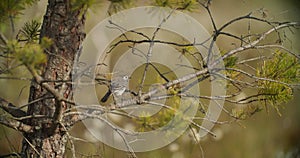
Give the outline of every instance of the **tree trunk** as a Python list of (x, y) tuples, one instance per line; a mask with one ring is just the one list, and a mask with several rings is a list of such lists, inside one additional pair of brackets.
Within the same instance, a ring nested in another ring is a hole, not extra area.
[[(40, 38), (47, 37), (53, 40), (53, 44), (45, 53), (47, 54), (48, 58), (47, 64), (44, 65), (41, 75), (45, 81), (52, 87), (65, 99), (72, 99), (72, 86), (64, 82), (52, 82), (50, 81), (65, 80), (70, 80), (72, 68), (75, 56), (85, 36), (84, 29), (83, 31), (85, 20), (85, 9), (77, 9), (75, 10), (71, 8), (70, 0), (49, 0), (46, 12), (43, 21)], [(32, 116), (41, 115), (47, 116), (44, 118), (34, 118), (26, 120), (26, 123), (36, 127), (33, 133), (28, 134), (24, 134), (25, 137), (23, 141), (22, 152), (22, 157), (55, 157), (59, 158), (64, 156), (67, 137), (65, 130), (60, 123), (60, 119), (61, 113), (70, 107), (68, 104), (56, 98), (40, 84), (36, 81), (33, 81), (30, 88), (29, 102), (40, 100), (28, 106), (27, 114)]]

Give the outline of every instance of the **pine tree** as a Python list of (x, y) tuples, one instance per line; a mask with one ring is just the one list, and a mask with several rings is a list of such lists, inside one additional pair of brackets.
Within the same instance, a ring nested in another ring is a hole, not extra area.
[[(24, 23), (23, 27), (19, 30), (16, 39), (11, 39), (6, 37), (3, 32), (9, 28), (14, 28), (14, 23), (25, 8), (37, 3), (37, 0), (1, 0), (0, 5), (1, 52), (0, 56), (1, 60), (0, 79), (5, 80), (15, 79), (22, 80), (22, 78), (15, 77), (10, 63), (15, 62), (18, 68), (27, 70), (32, 77), (30, 87), (28, 102), (23, 108), (19, 108), (9, 101), (0, 96), (0, 107), (3, 111), (0, 117), (0, 124), (19, 131), (23, 136), (22, 148), (18, 154), (11, 154), (21, 157), (66, 157), (66, 146), (70, 141), (72, 154), (75, 158), (75, 149), (69, 133), (70, 129), (77, 123), (81, 122), (83, 118), (95, 118), (101, 109), (96, 113), (77, 113), (73, 111), (76, 104), (73, 100), (73, 94), (74, 86), (72, 80), (74, 62), (81, 52), (81, 47), (86, 35), (84, 29), (87, 11), (96, 3), (92, 0), (49, 0), (42, 22), (34, 20)], [(143, 72), (152, 71), (157, 73), (155, 81), (162, 84), (155, 89), (164, 89), (167, 95), (162, 97), (168, 97), (173, 106), (157, 104), (165, 108), (155, 117), (149, 117), (147, 113), (143, 113), (142, 119), (130, 118), (140, 127), (139, 131), (146, 131), (163, 126), (175, 115), (174, 110), (180, 98), (192, 98), (218, 100), (212, 96), (192, 96), (185, 92), (189, 87), (222, 74), (218, 72), (224, 72), (225, 76), (221, 76), (227, 81), (227, 87), (231, 92), (224, 97), (227, 104), (246, 105), (247, 108), (227, 110), (223, 109), (233, 120), (243, 120), (270, 106), (274, 108), (280, 113), (280, 106), (292, 99), (295, 87), (299, 86), (300, 81), (299, 60), (299, 55), (286, 48), (282, 43), (282, 30), (293, 29), (299, 27), (299, 23), (293, 22), (272, 22), (265, 19), (266, 14), (264, 10), (260, 10), (262, 18), (256, 17), (251, 13), (244, 16), (240, 16), (218, 27), (210, 11), (211, 1), (176, 0), (156, 0), (152, 4), (156, 6), (170, 8), (174, 10), (194, 12), (201, 8), (207, 11), (214, 32), (211, 38), (213, 42), (218, 41), (220, 36), (225, 36), (233, 38), (241, 44), (234, 49), (222, 51), (222, 56), (220, 60), (224, 61), (225, 69), (221, 70), (215, 68), (212, 74), (207, 69), (215, 65), (205, 61), (197, 53), (192, 44), (185, 41), (181, 43), (175, 43), (150, 39), (143, 40), (139, 43), (163, 43), (175, 46), (183, 55), (188, 56), (201, 66), (193, 68), (197, 73), (177, 79), (170, 79), (170, 76), (160, 73), (164, 68), (149, 62), (149, 70), (145, 67)], [(242, 20), (252, 20), (265, 25), (270, 29), (262, 33), (240, 36), (226, 32), (227, 27)], [(130, 104), (151, 104), (151, 90), (144, 87), (149, 80), (141, 79), (141, 89), (131, 93), (134, 97), (133, 102), (123, 102), (119, 105), (111, 106), (110, 113), (115, 111)], [(134, 6), (137, 2), (130, 0), (109, 0), (110, 5), (108, 11), (109, 15)], [(261, 55), (246, 59), (239, 59), (239, 53), (255, 49), (271, 49), (272, 55), (266, 57)], [(131, 40), (127, 38), (126, 33), (132, 33), (136, 35), (147, 36), (141, 32), (127, 30), (123, 38), (117, 39), (120, 43), (129, 43), (132, 48), (138, 42), (138, 38)], [(242, 93), (245, 88), (256, 88), (256, 93), (235, 100), (235, 97)], [(276, 41), (270, 44), (262, 43), (266, 38), (277, 33)], [(262, 62), (255, 68), (246, 63), (257, 60)], [(201, 105), (199, 112), (202, 117), (209, 110)], [(97, 82), (107, 84), (108, 77), (96, 78)], [(245, 71), (241, 66), (242, 65), (255, 69), (255, 73)], [(199, 127), (199, 123), (191, 120), (191, 127)], [(114, 26), (122, 31), (122, 26)], [(135, 157), (133, 150), (130, 155)], [(141, 93), (148, 90), (150, 93)], [(113, 47), (118, 47), (118, 42)], [(260, 103), (265, 104), (263, 108)], [(197, 79), (190, 83), (192, 79)]]

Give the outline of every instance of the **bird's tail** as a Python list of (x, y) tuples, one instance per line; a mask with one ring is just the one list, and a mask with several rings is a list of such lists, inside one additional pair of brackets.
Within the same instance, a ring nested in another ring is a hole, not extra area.
[(111, 94), (111, 90), (108, 90), (106, 94), (101, 98), (101, 102), (106, 102)]

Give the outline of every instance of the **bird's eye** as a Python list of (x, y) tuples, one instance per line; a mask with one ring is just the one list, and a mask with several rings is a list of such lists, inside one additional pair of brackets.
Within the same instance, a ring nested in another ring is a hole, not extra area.
[(124, 80), (128, 80), (129, 77), (128, 76), (124, 76), (123, 78)]

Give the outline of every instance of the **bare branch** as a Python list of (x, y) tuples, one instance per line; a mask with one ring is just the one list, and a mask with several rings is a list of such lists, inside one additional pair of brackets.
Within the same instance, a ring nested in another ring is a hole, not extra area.
[[(30, 133), (33, 132), (34, 128), (34, 127), (31, 126), (23, 123), (22, 121), (18, 121), (19, 117), (22, 117), (26, 115), (27, 114), (23, 111), (17, 108), (13, 105), (5, 100), (1, 98), (0, 99), (0, 108), (1, 108), (14, 117), (11, 117), (7, 115), (1, 115), (0, 118), (0, 124), (4, 125), (8, 127), (16, 130), (22, 132), (26, 133)], [(18, 118), (13, 118), (16, 117)]]
[(8, 127), (16, 130), (22, 132), (26, 133), (30, 133), (34, 131), (34, 127), (33, 127), (29, 125), (27, 125), (21, 122), (7, 116), (3, 115), (1, 116), (0, 117), (0, 124), (4, 125)]
[(2, 42), (6, 45), (8, 40), (7, 39), (1, 31), (0, 34), (0, 38)]
[(230, 51), (226, 53), (221, 57), (215, 61), (211, 64), (211, 67), (213, 67), (219, 63), (221, 61), (239, 52), (250, 49), (256, 48), (255, 46), (260, 42), (265, 39), (267, 35), (271, 34), (272, 32), (277, 31), (284, 28), (290, 27), (294, 27), (299, 26), (299, 23), (295, 22), (290, 22), (288, 23), (284, 23), (272, 28), (261, 35), (258, 39), (253, 41), (248, 44), (237, 48)]
[(26, 112), (19, 109), (14, 105), (8, 102), (2, 98), (0, 96), (0, 108), (1, 108), (8, 113), (14, 117), (21, 117), (26, 116)]
[[(196, 73), (189, 74), (180, 78), (176, 79), (177, 80), (173, 80), (167, 83), (162, 85), (165, 89), (169, 89), (168, 88), (179, 83), (183, 83), (199, 76), (208, 73), (208, 70), (209, 69), (205, 68), (201, 70), (196, 72)], [(149, 98), (155, 94), (160, 90), (157, 89), (153, 89), (155, 90), (150, 91), (142, 96), (142, 100), (147, 100), (145, 99)]]
[(294, 52), (293, 52), (282, 45), (278, 45), (274, 44), (273, 45), (269, 44), (271, 45), (263, 45), (255, 46), (256, 49), (261, 49), (272, 48), (276, 48), (281, 49), (287, 52), (295, 57), (299, 60), (300, 60), (300, 55), (298, 55)]
[(127, 38), (124, 34), (124, 32), (129, 32), (137, 34), (149, 40), (151, 40), (149, 39), (151, 38), (144, 34), (144, 33), (133, 30), (128, 30), (125, 28), (115, 23), (111, 20), (109, 20), (109, 23), (113, 25), (122, 32), (122, 36), (123, 34), (127, 40)]
[(89, 119), (97, 119), (108, 125), (110, 127), (116, 132), (119, 134), (119, 135), (123, 140), (131, 156), (136, 157), (136, 156), (133, 150), (130, 145), (127, 141), (124, 135), (136, 135), (137, 133), (133, 131), (129, 131), (118, 127), (114, 125), (106, 119), (104, 118), (100, 115), (89, 114), (84, 112), (67, 112), (69, 113), (65, 113), (64, 116), (65, 117), (72, 115), (78, 115), (78, 118), (80, 118), (80, 120)]
[(58, 102), (60, 104), (54, 104), (56, 105), (55, 112), (54, 121), (60, 122), (59, 121), (61, 120), (62, 116), (62, 107), (67, 103), (71, 103), (73, 102), (66, 99), (53, 87), (48, 84), (49, 83), (43, 82), (45, 80), (39, 75), (38, 75), (36, 71), (31, 66), (27, 66), (28, 70), (30, 71), (34, 78), (36, 82), (46, 89), (49, 92), (53, 95)]
[(9, 80), (18, 80), (27, 81), (31, 81), (32, 79), (31, 78), (21, 77), (8, 77), (0, 76), (0, 79)]
[(6, 158), (17, 157), (22, 157), (20, 155), (22, 154), (20, 153), (14, 153), (16, 152), (4, 155), (0, 155), (1, 158), (5, 158), (8, 157)]
[(258, 77), (252, 74), (246, 72), (242, 70), (233, 68), (225, 68), (225, 70), (229, 70), (238, 72), (243, 74), (251, 78), (258, 80), (266, 81), (282, 84), (290, 87), (295, 86), (295, 85), (287, 83), (281, 81), (268, 78)]

